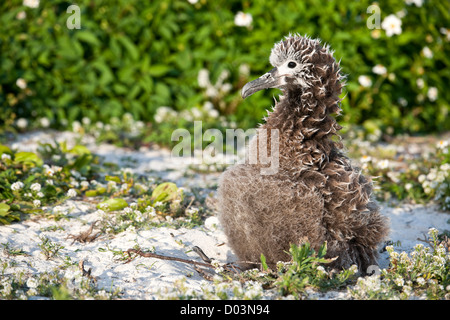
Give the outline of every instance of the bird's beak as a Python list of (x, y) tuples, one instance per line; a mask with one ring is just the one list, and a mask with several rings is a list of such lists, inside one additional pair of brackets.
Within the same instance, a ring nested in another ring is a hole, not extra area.
[(275, 67), (267, 73), (263, 75), (257, 79), (250, 82), (245, 85), (242, 89), (241, 94), (243, 99), (244, 99), (256, 92), (264, 89), (273, 88), (278, 88), (285, 84), (283, 76), (279, 74), (278, 69)]

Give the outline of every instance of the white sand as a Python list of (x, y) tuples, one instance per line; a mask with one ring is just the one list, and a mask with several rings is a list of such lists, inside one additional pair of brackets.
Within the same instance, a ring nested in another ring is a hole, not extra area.
[[(69, 279), (78, 271), (78, 261), (85, 260), (85, 269), (92, 268), (92, 274), (97, 280), (97, 286), (111, 292), (119, 288), (123, 298), (130, 299), (158, 299), (158, 292), (164, 288), (172, 288), (175, 280), (186, 277), (186, 286), (198, 291), (206, 281), (191, 265), (175, 261), (167, 261), (151, 258), (139, 257), (126, 264), (114, 258), (112, 250), (126, 250), (137, 245), (143, 249), (155, 248), (155, 252), (164, 255), (201, 261), (197, 254), (191, 251), (191, 246), (199, 246), (206, 255), (223, 263), (234, 261), (235, 257), (226, 243), (226, 239), (220, 228), (202, 226), (191, 229), (153, 228), (149, 230), (125, 231), (112, 238), (103, 235), (93, 242), (84, 244), (68, 239), (68, 235), (76, 235), (88, 229), (90, 224), (99, 219), (94, 204), (74, 200), (66, 201), (64, 206), (73, 208), (67, 218), (59, 221), (43, 219), (31, 219), (5, 226), (0, 226), (0, 244), (8, 244), (13, 248), (19, 248), (29, 255), (7, 256), (6, 251), (0, 250), (0, 260), (9, 262), (10, 266), (3, 270), (5, 274), (18, 273), (22, 271), (28, 275), (52, 271), (65, 263), (63, 259), (69, 259), (75, 265), (65, 270)], [(94, 142), (88, 139), (83, 142), (97, 154), (104, 156), (111, 162), (129, 166), (129, 159), (137, 160), (132, 168), (134, 172), (144, 174), (150, 172), (157, 173), (167, 179), (175, 180), (180, 185), (198, 184), (205, 185), (215, 184), (218, 174), (200, 175), (188, 179), (182, 176), (187, 166), (181, 159), (172, 159), (168, 150), (152, 150), (144, 148), (138, 152), (126, 150), (109, 145), (94, 146)], [(449, 229), (450, 215), (440, 211), (434, 206), (412, 205), (402, 205), (397, 208), (390, 208), (383, 204), (382, 211), (391, 220), (391, 240), (402, 242), (396, 251), (410, 251), (428, 231), (431, 226), (441, 231)], [(11, 146), (21, 150), (35, 151), (38, 141), (52, 141), (56, 133), (37, 132), (32, 134), (23, 135)], [(64, 247), (59, 252), (59, 257), (47, 260), (38, 246), (43, 236)], [(335, 292), (314, 297), (319, 298), (335, 299), (346, 298), (345, 294)], [(385, 252), (380, 255), (379, 263), (381, 268), (387, 268), (388, 256)], [(73, 133), (59, 133), (58, 140), (73, 140)], [(46, 231), (51, 226), (62, 227), (53, 231)]]

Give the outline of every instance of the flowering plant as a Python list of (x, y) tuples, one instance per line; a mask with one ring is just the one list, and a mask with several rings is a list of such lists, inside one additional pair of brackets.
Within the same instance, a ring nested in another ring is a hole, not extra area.
[[(140, 2), (136, 0), (96, 1), (81, 0), (77, 2), (82, 11), (81, 30), (71, 30), (66, 27), (66, 1), (13, 0), (0, 3), (0, 22), (3, 27), (0, 37), (0, 57), (3, 76), (0, 80), (0, 104), (5, 111), (0, 116), (10, 130), (22, 130), (37, 123), (45, 127), (63, 127), (85, 118), (106, 123), (128, 112), (138, 121), (150, 122), (164, 132), (166, 124), (160, 121), (159, 108), (166, 105), (177, 112), (178, 126), (184, 126), (181, 111), (199, 109), (210, 102), (214, 108), (208, 111), (214, 119), (221, 116), (245, 129), (255, 127), (272, 103), (273, 92), (262, 93), (243, 102), (238, 94), (244, 83), (267, 70), (271, 45), (290, 32), (310, 35), (330, 44), (341, 63), (343, 73), (348, 75), (341, 122), (363, 124), (368, 128), (376, 127), (387, 132), (448, 130), (449, 92), (445, 88), (450, 79), (448, 74), (449, 58), (448, 2), (436, 0), (422, 1), (383, 1), (378, 3), (378, 24), (367, 26), (373, 15), (368, 9), (374, 3), (367, 1), (349, 2), (308, 0), (299, 2), (275, 3), (263, 0), (250, 3), (237, 1), (189, 1), (185, 0)], [(225, 71), (226, 81), (219, 85)], [(151, 137), (156, 140), (160, 135), (156, 134)], [(206, 81), (205, 70), (209, 73)]]

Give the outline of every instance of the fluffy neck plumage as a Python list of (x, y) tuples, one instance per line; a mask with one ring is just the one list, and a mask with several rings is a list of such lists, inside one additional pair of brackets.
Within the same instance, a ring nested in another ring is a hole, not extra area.
[(266, 119), (266, 123), (261, 127), (267, 129), (278, 129), (280, 140), (280, 164), (288, 166), (303, 166), (314, 167), (320, 169), (333, 157), (339, 154), (338, 150), (342, 148), (342, 145), (338, 139), (332, 139), (342, 127), (337, 123), (335, 119), (330, 113), (338, 113), (340, 100), (336, 97), (334, 98), (309, 89), (302, 91), (298, 89), (285, 90), (284, 94)]

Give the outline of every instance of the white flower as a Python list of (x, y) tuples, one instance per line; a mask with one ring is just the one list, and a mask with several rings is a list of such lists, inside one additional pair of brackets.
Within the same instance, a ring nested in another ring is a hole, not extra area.
[(78, 196), (77, 195), (77, 193), (75, 189), (69, 189), (67, 193), (67, 196), (71, 198), (74, 197)]
[(16, 17), (18, 20), (22, 20), (26, 18), (26, 12), (24, 11), (20, 11), (16, 16)]
[(412, 189), (413, 185), (411, 183), (407, 183), (406, 185), (405, 183), (405, 187), (406, 191), (408, 191)]
[(155, 207), (159, 207), (164, 205), (164, 203), (160, 201), (159, 201), (155, 203), (154, 206)]
[(23, 0), (23, 5), (31, 8), (38, 8), (39, 6), (40, 0)]
[(17, 121), (17, 123), (16, 123), (19, 128), (23, 129), (27, 127), (28, 123), (28, 121), (27, 120), (23, 118), (19, 118)]
[(424, 87), (424, 80), (422, 78), (418, 78), (416, 81), (417, 87), (421, 89), (422, 88)]
[(129, 207), (127, 207), (123, 209), (123, 212), (126, 214), (131, 214), (133, 211), (133, 209)]
[(49, 119), (45, 117), (44, 117), (40, 119), (40, 123), (42, 127), (46, 128), (49, 127), (50, 123)]
[(375, 65), (372, 69), (373, 73), (381, 75), (383, 75), (387, 73), (387, 68), (380, 64)]
[(316, 270), (320, 273), (323, 274), (327, 273), (326, 272), (323, 266), (318, 266)]
[(401, 97), (399, 98), (398, 99), (398, 103), (402, 106), (404, 107), (408, 105), (408, 102), (405, 98)]
[(398, 286), (402, 286), (404, 285), (404, 281), (403, 278), (401, 278), (400, 276), (398, 277), (394, 280), (394, 283)]
[(395, 183), (399, 183), (400, 181), (399, 176), (399, 172), (397, 172), (391, 171), (387, 173), (387, 176)]
[(22, 78), (18, 78), (16, 81), (16, 85), (21, 89), (25, 89), (27, 86), (27, 82)]
[(87, 126), (91, 124), (91, 122), (90, 118), (87, 117), (83, 117), (82, 119), (82, 123)]
[(440, 33), (446, 36), (446, 41), (450, 41), (450, 29), (449, 29), (442, 27), (438, 30), (440, 30)]
[(99, 121), (97, 121), (95, 125), (97, 127), (95, 128), (102, 129), (103, 129), (104, 125), (103, 122)]
[(417, 283), (422, 286), (426, 284), (426, 282), (424, 278), (420, 277), (419, 276), (416, 280)]
[(201, 69), (198, 74), (197, 81), (198, 81), (198, 85), (202, 88), (205, 88), (210, 85), (209, 75), (209, 71), (206, 69)]
[(235, 21), (235, 25), (239, 26), (246, 27), (250, 26), (253, 20), (252, 15), (247, 13), (247, 14), (241, 11), (239, 11), (235, 16), (234, 23)]
[(40, 192), (39, 193), (38, 191), (37, 196), (41, 198), (44, 197), (44, 193)]
[(35, 207), (39, 207), (41, 205), (41, 201), (36, 199), (36, 200), (33, 201), (33, 206)]
[(99, 204), (100, 208), (100, 209), (104, 210), (108, 210), (109, 209), (109, 205), (106, 203), (101, 203)]
[(430, 58), (430, 60), (433, 56), (433, 52), (428, 48), (430, 47), (425, 46), (422, 50), (423, 55), (427, 58)]
[(30, 189), (34, 191), (39, 192), (41, 189), (41, 185), (39, 183), (35, 183), (31, 185)]
[(206, 91), (205, 94), (209, 97), (210, 97), (214, 98), (218, 96), (218, 92), (217, 88), (216, 88), (213, 86), (208, 86)]
[(194, 118), (195, 119), (200, 119), (202, 118), (202, 114), (201, 110), (200, 110), (196, 107), (194, 107), (190, 109), (190, 111), (192, 115)]
[(360, 160), (362, 163), (366, 163), (371, 161), (373, 159), (369, 156), (366, 155), (362, 156)]
[(199, 0), (186, 0), (191, 4), (196, 4), (198, 1)]
[(239, 66), (239, 74), (245, 76), (249, 76), (250, 74), (250, 66), (247, 64), (243, 64)]
[(39, 284), (38, 280), (33, 277), (30, 277), (26, 282), (27, 287), (30, 288), (37, 288)]
[(219, 117), (219, 112), (215, 109), (208, 111), (208, 114), (211, 118), (215, 118)]
[(389, 168), (389, 160), (385, 159), (378, 162), (378, 167), (381, 169), (385, 169)]
[(78, 132), (82, 129), (81, 124), (80, 122), (75, 120), (75, 121), (72, 122), (72, 128), (73, 132)]
[(423, 0), (405, 0), (405, 2), (407, 5), (411, 5), (414, 4), (418, 7), (421, 7), (423, 3)]
[(177, 112), (171, 108), (166, 106), (162, 106), (158, 108), (155, 115), (154, 116), (154, 120), (158, 123), (160, 123), (169, 118), (172, 118), (177, 116)]
[(401, 34), (402, 32), (401, 26), (402, 24), (401, 20), (396, 16), (393, 14), (391, 14), (384, 19), (381, 25), (381, 26), (386, 32), (386, 36), (390, 37), (395, 34)]
[[(197, 208), (193, 207), (186, 209), (186, 214), (191, 215), (198, 213), (199, 210)], [(205, 222), (206, 224), (206, 221)]]
[(436, 87), (430, 87), (428, 90), (427, 95), (430, 101), (436, 101), (436, 100), (438, 96), (438, 91)]
[(206, 101), (203, 106), (203, 110), (208, 111), (213, 110), (214, 108), (214, 106), (212, 102), (208, 101)]
[(145, 210), (150, 216), (154, 216), (156, 215), (156, 211), (155, 211), (154, 207), (149, 206), (148, 207), (147, 206)]
[(222, 85), (221, 88), (222, 92), (225, 92), (226, 93), (231, 91), (233, 87), (232, 86), (230, 83), (226, 83)]
[(437, 237), (438, 233), (439, 233), (438, 229), (437, 229), (433, 227), (431, 227), (430, 229), (429, 227), (428, 234), (432, 237)]
[(46, 175), (52, 177), (54, 173), (54, 170), (49, 167), (47, 169), (46, 167), (45, 173)]
[(11, 185), (11, 189), (14, 191), (17, 191), (23, 188), (24, 186), (24, 185), (21, 181), (17, 181), (19, 182), (16, 182)]
[(81, 187), (85, 188), (89, 187), (89, 182), (87, 181), (83, 181), (80, 183)]
[(437, 144), (437, 148), (440, 149), (445, 149), (448, 145), (448, 141), (444, 140), (440, 140)]
[(372, 81), (371, 80), (368, 76), (364, 75), (362, 75), (358, 77), (358, 82), (364, 87), (370, 87), (372, 85)]
[(1, 159), (2, 161), (11, 160), (11, 156), (8, 154), (4, 153), (1, 155)]

